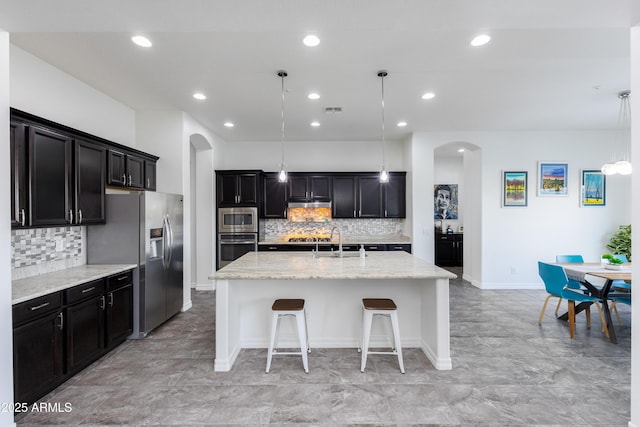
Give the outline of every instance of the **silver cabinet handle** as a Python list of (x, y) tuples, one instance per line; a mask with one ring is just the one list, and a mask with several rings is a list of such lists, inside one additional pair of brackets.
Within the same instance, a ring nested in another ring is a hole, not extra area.
[(77, 223), (80, 224), (82, 223), (83, 219), (83, 217), (81, 209), (79, 209), (77, 213)]
[(93, 287), (87, 288), (82, 290), (81, 293), (84, 293), (82, 294), (95, 290), (95, 286)]
[(125, 280), (130, 276), (126, 275), (124, 276), (122, 276), (116, 279), (117, 280), (119, 281), (124, 280)]
[(113, 294), (114, 293), (109, 293), (109, 306), (113, 306), (114, 301)]
[(150, 188), (150, 180), (151, 179), (147, 178), (147, 188)]
[(73, 224), (73, 212), (70, 208), (69, 213), (69, 217), (70, 215), (69, 222), (71, 224)]
[(105, 295), (101, 296), (100, 301), (100, 309), (104, 310), (105, 308), (105, 296), (103, 296)]
[(26, 216), (24, 208), (22, 209), (20, 209), (19, 216), (19, 221), (21, 226), (25, 226), (26, 218)]
[(46, 302), (35, 306), (33, 306), (29, 309), (32, 311), (38, 310), (47, 306), (51, 304), (48, 302)]
[(122, 177), (122, 185), (126, 185), (126, 176), (123, 172)]
[(131, 186), (132, 184), (132, 178), (131, 174), (129, 174), (128, 179), (128, 185)]
[(59, 329), (62, 330), (63, 330), (64, 324), (64, 319), (62, 311), (61, 313), (59, 313), (58, 317), (60, 320)]

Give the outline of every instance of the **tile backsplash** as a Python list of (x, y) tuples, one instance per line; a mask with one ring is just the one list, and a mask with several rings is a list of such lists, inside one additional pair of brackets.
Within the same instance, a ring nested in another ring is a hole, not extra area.
[(42, 228), (18, 230), (12, 230), (11, 234), (12, 244), (11, 252), (12, 270), (12, 279), (14, 280), (85, 264), (86, 260), (86, 254), (84, 248), (85, 235), (86, 231), (85, 227), (55, 227), (53, 228)]
[(395, 219), (363, 218), (361, 219), (334, 219), (328, 223), (298, 223), (290, 222), (285, 219), (270, 219), (264, 220), (264, 226), (260, 228), (264, 231), (264, 239), (267, 240), (293, 234), (308, 235), (329, 234), (332, 227), (336, 225), (340, 227), (345, 236), (379, 236), (402, 235), (404, 230), (404, 219)]

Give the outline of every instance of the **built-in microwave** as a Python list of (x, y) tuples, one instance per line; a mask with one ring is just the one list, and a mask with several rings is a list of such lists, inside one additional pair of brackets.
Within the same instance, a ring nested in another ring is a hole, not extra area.
[(258, 233), (258, 212), (256, 207), (233, 207), (229, 208), (218, 208), (218, 233)]

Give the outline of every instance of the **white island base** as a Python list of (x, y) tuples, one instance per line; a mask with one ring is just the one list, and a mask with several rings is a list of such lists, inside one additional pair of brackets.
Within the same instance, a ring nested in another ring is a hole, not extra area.
[[(437, 370), (451, 370), (449, 323), (449, 278), (456, 278), (454, 274), (425, 262), (404, 252), (387, 252), (369, 253), (365, 259), (324, 257), (314, 258), (307, 252), (280, 253), (254, 252), (246, 255), (213, 274), (211, 278), (216, 279), (216, 331), (215, 371), (229, 371), (242, 348), (267, 348), (270, 330), (271, 306), (274, 300), (280, 298), (305, 298), (310, 348), (358, 348), (361, 331), (361, 301), (364, 297), (393, 299), (397, 303), (401, 338), (403, 348), (420, 347)], [(371, 347), (387, 347), (391, 345), (391, 329), (387, 319), (375, 319), (371, 336)], [(280, 330), (280, 348), (299, 346), (294, 323), (284, 321)]]

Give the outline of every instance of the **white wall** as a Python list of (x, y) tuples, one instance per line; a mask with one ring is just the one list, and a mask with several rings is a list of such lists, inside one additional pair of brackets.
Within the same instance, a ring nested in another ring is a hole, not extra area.
[[(630, 191), (630, 177), (614, 176), (607, 178), (607, 198), (605, 207), (579, 207), (580, 169), (599, 169), (603, 161), (611, 158), (610, 141), (615, 140), (615, 131), (581, 132), (468, 132), (426, 133), (414, 135), (414, 158), (421, 145), (436, 147), (454, 141), (465, 141), (481, 148), (474, 156), (481, 158), (481, 211), (465, 212), (465, 232), (474, 231), (472, 216), (481, 215), (481, 250), (470, 254), (475, 261), (483, 255), (482, 265), (467, 273), (473, 283), (483, 288), (538, 288), (542, 285), (537, 274), (537, 260), (554, 260), (556, 253), (581, 253), (588, 260), (597, 260), (606, 249), (605, 244), (620, 224), (629, 224), (631, 220)], [(537, 163), (539, 161), (565, 161), (569, 163), (568, 179), (569, 197), (537, 197), (535, 189), (537, 178)], [(529, 174), (529, 202), (527, 208), (501, 208), (501, 178), (503, 170), (527, 170)], [(429, 236), (414, 225), (414, 243), (421, 247)], [(432, 154), (422, 151), (423, 159), (415, 158), (414, 164), (431, 161)], [(414, 185), (422, 185), (422, 191), (427, 192), (424, 179), (414, 178)], [(495, 262), (494, 255), (500, 256), (501, 262)], [(414, 193), (414, 201), (421, 195)], [(470, 197), (468, 190), (466, 200)]]
[[(0, 283), (4, 284), (0, 288), (0, 340), (3, 344), (0, 348), (0, 393), (0, 403), (7, 403), (14, 402), (13, 395), (13, 357), (12, 340), (11, 286), (5, 285), (11, 283), (10, 220), (9, 216), (11, 195), (9, 180), (3, 178), (0, 183)], [(0, 159), (9, 159), (9, 90), (10, 86), (9, 53), (9, 33), (0, 30), (0, 130)], [(0, 426), (13, 426), (13, 413), (9, 411), (0, 411)], [(6, 168), (8, 162), (4, 161)]]
[(10, 44), (10, 57), (11, 85), (10, 102), (12, 107), (126, 146), (135, 147), (135, 117), (134, 110), (115, 100), (17, 47)]
[[(631, 414), (630, 427), (640, 427), (640, 405), (636, 404), (640, 401), (640, 317), (639, 313), (640, 301), (640, 292), (633, 292), (632, 297), (632, 327), (631, 370), (631, 396), (630, 401), (637, 403), (631, 405)], [(640, 159), (640, 114), (640, 102), (637, 102), (637, 95), (633, 95), (629, 98), (631, 103), (632, 153), (632, 163), (635, 167), (632, 184), (634, 197), (632, 208), (633, 212), (632, 221), (632, 240), (637, 242), (640, 237), (640, 197), (637, 197), (640, 186), (640, 177), (638, 167)], [(640, 26), (632, 27), (631, 36), (631, 90), (632, 94), (640, 94), (640, 47)], [(640, 274), (640, 262), (635, 262), (633, 268), (633, 275), (638, 278)], [(640, 247), (636, 244), (632, 250), (633, 258), (640, 257)]]
[[(297, 142), (285, 142), (285, 162), (288, 171), (312, 172), (317, 171), (327, 172), (346, 171), (378, 171), (382, 160), (381, 142), (377, 141)], [(278, 171), (281, 158), (281, 142), (260, 141), (242, 143), (232, 142), (224, 145), (221, 161), (219, 169), (261, 169), (265, 171)], [(386, 142), (386, 159), (387, 169), (391, 171), (398, 171), (405, 170), (403, 155), (403, 144), (396, 142)]]

